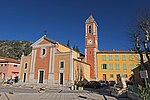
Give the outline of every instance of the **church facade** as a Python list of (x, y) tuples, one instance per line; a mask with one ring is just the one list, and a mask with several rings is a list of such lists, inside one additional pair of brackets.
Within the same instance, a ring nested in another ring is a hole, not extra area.
[(62, 44), (51, 39), (50, 39), (44, 35), (43, 37), (42, 37), (34, 43), (32, 45), (32, 51), (30, 55), (26, 56), (22, 56), (21, 63), (21, 71), (20, 78), (22, 82), (28, 83), (32, 83), (51, 84), (55, 84), (69, 86), (73, 85), (76, 82), (74, 81), (79, 81), (85, 79), (89, 80), (90, 82), (90, 64), (86, 63), (84, 60), (84, 56), (79, 53), (79, 52), (72, 50), (72, 48), (70, 48)]

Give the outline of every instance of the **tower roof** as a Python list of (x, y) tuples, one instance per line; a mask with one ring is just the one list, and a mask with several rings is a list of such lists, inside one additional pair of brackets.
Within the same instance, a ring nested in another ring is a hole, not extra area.
[(95, 22), (95, 20), (92, 15), (92, 13), (86, 21), (86, 23)]
[(97, 25), (96, 21), (95, 20), (92, 15), (93, 14), (91, 14), (88, 19), (87, 19), (85, 23), (92, 23), (93, 22)]

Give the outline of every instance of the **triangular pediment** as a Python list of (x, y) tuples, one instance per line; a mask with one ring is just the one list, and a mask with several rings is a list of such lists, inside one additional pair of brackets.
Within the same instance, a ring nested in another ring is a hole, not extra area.
[(42, 45), (53, 45), (57, 43), (53, 40), (49, 38), (44, 35), (45, 36), (43, 36), (31, 45), (32, 47), (36, 47)]

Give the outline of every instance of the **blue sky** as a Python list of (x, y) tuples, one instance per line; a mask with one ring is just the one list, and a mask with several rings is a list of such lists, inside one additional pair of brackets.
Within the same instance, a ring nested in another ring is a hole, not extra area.
[(47, 30), (47, 36), (52, 39), (56, 41), (60, 42), (67, 45), (67, 40), (70, 40), (71, 45), (78, 45), (82, 53), (84, 53), (84, 48), (85, 24), (85, 20), (90, 16), (90, 11), (97, 22), (98, 28), (99, 50), (109, 50), (113, 49), (126, 50), (130, 49), (131, 43), (128, 34), (129, 26), (134, 23), (135, 18), (139, 10), (141, 9), (150, 7), (150, 0), (0, 0), (0, 40), (28, 40), (34, 42), (42, 36), (44, 35), (44, 30)]

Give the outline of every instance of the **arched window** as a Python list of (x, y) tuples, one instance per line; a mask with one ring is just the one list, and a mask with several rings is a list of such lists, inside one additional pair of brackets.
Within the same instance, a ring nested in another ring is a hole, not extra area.
[(91, 26), (89, 26), (89, 33), (91, 33), (92, 29), (91, 30)]

